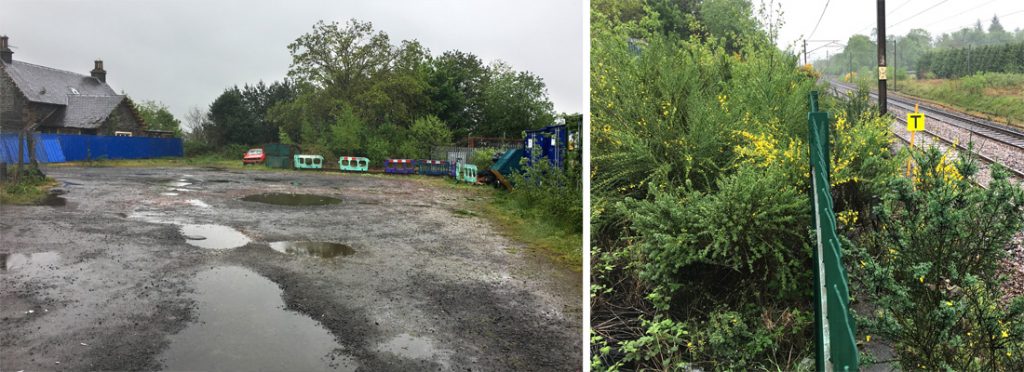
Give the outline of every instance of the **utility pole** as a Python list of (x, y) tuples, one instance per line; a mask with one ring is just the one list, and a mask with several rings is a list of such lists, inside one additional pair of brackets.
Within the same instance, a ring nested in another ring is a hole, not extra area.
[(807, 63), (807, 39), (803, 40), (803, 49), (804, 65), (808, 64)]
[(877, 0), (877, 25), (878, 67), (878, 75), (879, 73), (878, 84), (879, 110), (882, 115), (887, 114), (887, 92), (886, 75), (887, 71), (886, 58), (886, 44), (885, 21), (885, 0)]
[(893, 56), (894, 60), (894, 68), (893, 72), (894, 76), (894, 85), (893, 83), (894, 92), (898, 90), (897, 88), (898, 78), (898, 42), (899, 38), (894, 36)]

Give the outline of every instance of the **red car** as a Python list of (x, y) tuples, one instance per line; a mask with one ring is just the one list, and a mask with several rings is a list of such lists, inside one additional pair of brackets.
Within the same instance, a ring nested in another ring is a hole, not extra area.
[(254, 148), (248, 150), (243, 156), (243, 165), (254, 164), (261, 164), (265, 161), (266, 157), (263, 148)]

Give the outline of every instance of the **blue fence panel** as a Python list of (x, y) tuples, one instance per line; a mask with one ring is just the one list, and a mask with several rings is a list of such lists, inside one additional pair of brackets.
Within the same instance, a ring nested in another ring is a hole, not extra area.
[[(40, 163), (64, 162), (65, 160), (59, 141), (51, 135), (43, 134), (34, 134), (36, 146), (35, 149), (36, 160)], [(18, 159), (18, 134), (6, 134), (0, 137), (0, 162), (9, 163), (17, 163)], [(23, 145), (22, 150), (23, 160), (25, 163), (29, 162), (27, 140)]]
[[(124, 137), (63, 134), (36, 134), (36, 158), (41, 163), (108, 159), (132, 159), (166, 157), (183, 157), (183, 144), (181, 138)], [(7, 163), (16, 163), (18, 159), (18, 139), (16, 134), (6, 134), (0, 137), (0, 161)], [(27, 144), (24, 148), (24, 161), (28, 162)]]
[(181, 138), (126, 137), (58, 134), (58, 138), (61, 143), (67, 161), (95, 160), (100, 159), (132, 159), (166, 157), (183, 157), (183, 145)]

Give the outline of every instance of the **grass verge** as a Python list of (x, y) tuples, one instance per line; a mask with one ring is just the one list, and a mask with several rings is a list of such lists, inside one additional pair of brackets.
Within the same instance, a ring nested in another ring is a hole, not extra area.
[(425, 177), (413, 176), (416, 180), (435, 186), (442, 186), (465, 191), (470, 195), (468, 199), (470, 203), (466, 209), (457, 209), (452, 212), (458, 217), (478, 216), (493, 223), (495, 227), (503, 236), (523, 244), (532, 251), (541, 253), (577, 272), (582, 271), (582, 234), (558, 221), (551, 221), (544, 213), (523, 207), (505, 191), (485, 186), (456, 183), (447, 178)]
[(21, 181), (17, 183), (8, 181), (0, 182), (0, 204), (15, 205), (33, 205), (40, 204), (48, 195), (49, 190), (57, 184), (55, 180), (48, 177), (42, 178), (34, 178)]
[(530, 247), (553, 256), (556, 260), (565, 264), (577, 272), (582, 271), (582, 234), (563, 227), (564, 225), (540, 216), (528, 209), (520, 209), (517, 204), (504, 194), (494, 195), (490, 202), (481, 207), (485, 216), (496, 224), (505, 235), (515, 240), (525, 243)]

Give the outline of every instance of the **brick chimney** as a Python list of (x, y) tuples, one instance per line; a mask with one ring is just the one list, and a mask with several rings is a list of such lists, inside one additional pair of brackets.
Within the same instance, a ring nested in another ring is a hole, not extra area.
[(8, 41), (9, 40), (8, 36), (4, 35), (5, 36), (0, 36), (0, 58), (3, 62), (8, 63), (12, 63), (13, 51), (9, 48)]
[(96, 60), (95, 63), (94, 69), (89, 72), (91, 72), (91, 76), (97, 79), (102, 82), (105, 82), (106, 72), (103, 67), (103, 63), (102, 60)]

